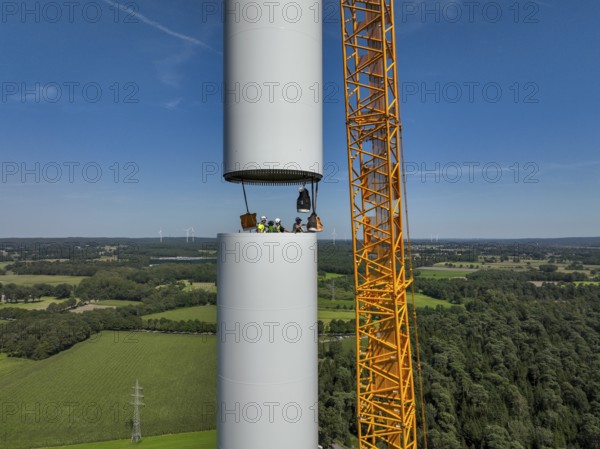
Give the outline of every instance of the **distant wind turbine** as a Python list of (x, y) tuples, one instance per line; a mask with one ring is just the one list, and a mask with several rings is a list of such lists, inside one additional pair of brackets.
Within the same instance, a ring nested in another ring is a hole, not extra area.
[(163, 232), (161, 227), (158, 232), (158, 233), (160, 237), (160, 243), (164, 242), (163, 241)]
[(188, 228), (183, 230), (186, 232), (186, 243), (190, 242), (189, 241), (189, 237), (191, 231), (192, 237), (192, 242), (194, 242), (194, 236), (195, 238), (194, 232), (194, 228), (192, 227)]
[(335, 245), (336, 231), (334, 226), (332, 233), (333, 241), (333, 245)]

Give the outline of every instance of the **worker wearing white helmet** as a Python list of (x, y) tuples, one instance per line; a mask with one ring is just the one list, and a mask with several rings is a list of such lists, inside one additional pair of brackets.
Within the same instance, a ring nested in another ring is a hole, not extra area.
[(279, 217), (275, 219), (274, 232), (282, 233), (289, 232), (281, 225), (281, 221)]
[(267, 216), (261, 216), (261, 222), (258, 223), (256, 232), (259, 233), (265, 233), (266, 231)]

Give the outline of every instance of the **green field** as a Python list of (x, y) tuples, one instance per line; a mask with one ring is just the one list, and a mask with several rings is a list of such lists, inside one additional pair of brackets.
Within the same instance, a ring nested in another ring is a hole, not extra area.
[(188, 285), (184, 288), (184, 291), (187, 291), (197, 289), (201, 289), (213, 292), (217, 292), (217, 288), (213, 282), (191, 282), (187, 281)]
[[(438, 306), (446, 307), (448, 308), (454, 306), (450, 302), (433, 298), (423, 294), (419, 293), (415, 293), (415, 297), (414, 300), (416, 308), (422, 308), (426, 307), (435, 308)], [(412, 303), (412, 295), (409, 293), (407, 299), (409, 303)]]
[(13, 283), (19, 285), (23, 285), (30, 286), (36, 284), (43, 284), (56, 285), (65, 283), (76, 286), (84, 279), (87, 277), (83, 276), (63, 276), (41, 275), (22, 275), (9, 274), (5, 275), (0, 275), (0, 283)]
[(346, 310), (340, 309), (342, 310), (318, 310), (318, 319), (326, 323), (330, 323), (334, 319), (341, 319), (346, 321), (355, 319), (355, 310)]
[(355, 335), (351, 335), (353, 336), (347, 336), (343, 337), (338, 341), (341, 341), (342, 345), (342, 346), (346, 352), (351, 350), (355, 352), (356, 344), (356, 339)]
[(144, 316), (143, 318), (147, 320), (164, 318), (175, 321), (199, 320), (200, 321), (212, 323), (216, 323), (217, 307), (213, 305), (207, 305), (205, 306), (198, 306), (175, 309), (159, 313)]
[(335, 310), (344, 309), (354, 309), (355, 305), (354, 304), (354, 300), (345, 300), (347, 299), (339, 300), (334, 300), (327, 298), (318, 298), (318, 305), (319, 309), (331, 309)]
[(0, 383), (4, 377), (10, 375), (14, 372), (17, 371), (27, 365), (35, 363), (35, 362), (29, 360), (23, 359), (9, 358), (4, 354), (0, 354)]
[(122, 300), (102, 300), (94, 302), (91, 304), (103, 306), (121, 307), (131, 305), (138, 305), (142, 304), (138, 301)]
[(14, 303), (4, 303), (0, 304), (0, 309), (5, 308), (18, 308), (30, 310), (43, 310), (47, 308), (51, 303), (59, 303), (65, 300), (61, 299), (58, 299), (51, 297), (42, 297), (40, 302), (30, 302), (26, 303), (22, 302)]
[(173, 335), (147, 333), (106, 332), (96, 335), (91, 339), (48, 359), (36, 362), (0, 357), (2, 420), (0, 428), (1, 447), (18, 449), (130, 438), (132, 409), (129, 396), (137, 378), (143, 388), (145, 407), (141, 408), (142, 430), (147, 436), (215, 429), (216, 353), (216, 338), (211, 336)]
[[(548, 263), (546, 260), (535, 260), (523, 259), (518, 262), (513, 262), (512, 260), (492, 262), (485, 262), (481, 256), (480, 259), (477, 263), (482, 269), (505, 269), (517, 271), (526, 269), (533, 268), (537, 269), (540, 265)], [(557, 264), (557, 266), (562, 267), (566, 266), (566, 264)]]
[(326, 276), (321, 276), (320, 279), (332, 279), (342, 277), (346, 275), (335, 273), (326, 272), (325, 275)]
[(418, 277), (425, 278), (449, 278), (464, 277), (469, 274), (478, 270), (470, 270), (452, 269), (448, 268), (444, 269), (438, 269), (420, 268), (417, 269), (420, 273)]
[(75, 445), (54, 447), (51, 449), (214, 449), (216, 446), (216, 431), (206, 431), (204, 432), (197, 432), (158, 436), (150, 437), (144, 437), (140, 443), (132, 443), (129, 439), (91, 443)]

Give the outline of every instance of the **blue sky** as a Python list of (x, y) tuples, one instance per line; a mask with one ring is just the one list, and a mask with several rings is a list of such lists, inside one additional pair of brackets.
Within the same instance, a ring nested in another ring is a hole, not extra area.
[[(221, 2), (190, 0), (148, 0), (117, 4), (111, 0), (75, 2), (3, 2), (0, 20), (0, 83), (0, 238), (86, 236), (157, 237), (161, 227), (165, 236), (185, 236), (185, 229), (193, 226), (196, 236), (214, 237), (218, 232), (237, 232), (240, 214), (246, 211), (240, 186), (221, 181), (222, 119), (221, 85), (223, 56)], [(458, 2), (396, 2), (397, 58), (403, 96), (401, 109), (408, 178), (409, 219), (412, 238), (496, 238), (600, 236), (600, 54), (600, 3), (594, 0), (566, 2), (546, 1)], [(319, 211), (326, 228), (323, 237), (330, 237), (334, 228), (338, 239), (350, 236), (339, 22), (336, 3), (324, 3), (324, 85), (328, 91), (324, 111), (324, 145), (325, 179), (320, 188)], [(248, 187), (251, 210), (291, 224), (295, 215), (296, 188)]]

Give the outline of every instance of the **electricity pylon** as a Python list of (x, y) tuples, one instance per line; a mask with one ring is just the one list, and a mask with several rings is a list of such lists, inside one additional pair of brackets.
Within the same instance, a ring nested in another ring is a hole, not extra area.
[(137, 443), (142, 440), (140, 420), (139, 406), (146, 405), (141, 401), (144, 397), (140, 392), (143, 388), (139, 386), (138, 380), (136, 378), (136, 384), (133, 388), (134, 390), (134, 394), (132, 394), (133, 400), (130, 404), (134, 406), (133, 420), (132, 427), (132, 433), (131, 442)]

